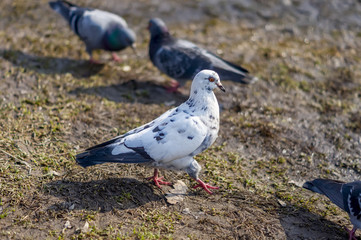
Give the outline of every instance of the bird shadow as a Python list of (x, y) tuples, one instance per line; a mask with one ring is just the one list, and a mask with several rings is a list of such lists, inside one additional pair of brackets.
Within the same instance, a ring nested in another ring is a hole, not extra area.
[(291, 204), (284, 207), (279, 206), (277, 211), (279, 215), (280, 224), (281, 224), (286, 234), (287, 239), (291, 240), (292, 239), (345, 239), (346, 231), (339, 225), (321, 216), (311, 212), (308, 209)]
[(136, 208), (150, 202), (155, 202), (162, 201), (164, 197), (154, 194), (153, 189), (148, 185), (135, 179), (125, 178), (112, 178), (108, 179), (85, 182), (69, 181), (60, 180), (46, 184), (44, 190), (46, 195), (52, 195), (64, 201), (62, 202), (53, 204), (48, 208), (56, 211), (65, 210), (83, 209), (100, 211), (101, 212), (108, 212), (115, 208), (122, 210)]
[[(277, 216), (279, 223), (283, 230), (288, 240), (301, 239), (345, 239), (347, 233), (343, 228), (343, 227), (317, 214), (311, 212), (306, 208), (287, 202), (282, 202), (282, 205), (276, 201), (266, 199), (256, 198), (252, 194), (246, 191), (235, 191), (232, 196), (228, 196), (228, 200), (241, 209), (246, 209), (254, 215), (263, 218), (259, 215), (259, 208), (264, 212), (261, 215), (268, 215)], [(246, 207), (255, 203), (253, 202), (257, 202), (257, 206), (255, 209)], [(239, 236), (242, 236), (242, 229), (239, 229)], [(268, 222), (267, 216), (263, 221)], [(272, 213), (268, 214), (267, 213), (271, 211)]]
[(124, 102), (148, 104), (164, 104), (169, 106), (174, 105), (178, 105), (186, 100), (186, 96), (180, 93), (172, 93), (168, 92), (163, 86), (156, 84), (150, 81), (142, 81), (133, 79), (131, 80), (117, 84), (113, 84), (106, 86), (98, 86), (86, 88), (87, 87), (79, 87), (69, 92), (71, 94), (77, 95), (78, 94), (86, 94), (99, 96), (108, 100), (116, 102)]
[(61, 58), (46, 56), (40, 56), (33, 54), (26, 53), (19, 50), (7, 49), (0, 49), (0, 56), (5, 60), (10, 62), (14, 65), (22, 67), (25, 69), (30, 69), (40, 73), (47, 74), (62, 74), (69, 73), (78, 78), (89, 77), (96, 74), (104, 68), (104, 64), (92, 64), (87, 60), (78, 60), (66, 58)]

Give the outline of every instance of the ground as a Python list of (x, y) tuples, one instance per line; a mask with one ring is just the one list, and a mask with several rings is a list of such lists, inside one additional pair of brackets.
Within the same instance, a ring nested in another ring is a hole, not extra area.
[[(211, 0), (201, 1), (114, 1), (76, 1), (80, 5), (108, 10), (123, 16), (137, 33), (138, 58), (129, 48), (121, 52), (122, 63), (111, 62), (111, 54), (98, 50), (93, 56), (104, 63), (99, 65), (90, 64), (83, 43), (72, 33), (63, 19), (51, 11), (46, 1), (19, 1), (3, 0), (0, 4), (0, 133), (0, 239), (347, 239), (345, 227), (352, 228), (347, 215), (324, 197), (301, 188), (305, 181), (320, 177), (349, 181), (360, 179), (361, 133), (361, 2), (353, 0), (345, 1), (310, 0), (234, 1)], [(249, 86), (223, 81), (226, 93), (215, 91), (221, 107), (221, 125), (218, 138), (212, 147), (196, 157), (203, 168), (201, 176), (203, 180), (221, 188), (210, 195), (201, 190), (190, 188), (196, 183), (184, 173), (161, 171), (167, 181), (182, 180), (189, 188), (183, 201), (173, 205), (167, 203), (165, 195), (172, 187), (158, 188), (146, 179), (154, 170), (136, 165), (105, 164), (84, 169), (77, 165), (74, 156), (86, 148), (112, 138), (151, 120), (187, 99), (190, 82), (185, 85), (180, 93), (169, 93), (162, 87), (170, 81), (149, 62), (147, 22), (152, 17), (160, 17), (165, 21), (173, 35), (193, 41), (225, 58), (246, 68), (260, 80)]]

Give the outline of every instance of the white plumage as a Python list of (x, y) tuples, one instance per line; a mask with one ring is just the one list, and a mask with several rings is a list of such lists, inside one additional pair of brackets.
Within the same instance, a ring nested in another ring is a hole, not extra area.
[(86, 152), (77, 155), (77, 162), (84, 167), (106, 162), (133, 163), (142, 163), (156, 168), (153, 179), (156, 184), (170, 184), (162, 181), (158, 177), (158, 168), (182, 171), (186, 172), (200, 184), (195, 187), (200, 186), (210, 193), (209, 188), (215, 188), (201, 181), (198, 177), (201, 168), (197, 162), (193, 157), (206, 149), (213, 144), (217, 137), (219, 128), (219, 108), (217, 100), (213, 92), (214, 88), (218, 87), (223, 91), (225, 91), (216, 72), (209, 70), (203, 70), (196, 75), (192, 83), (190, 96), (188, 100), (176, 108), (169, 110), (159, 117), (151, 122), (130, 131), (107, 142), (88, 149)]

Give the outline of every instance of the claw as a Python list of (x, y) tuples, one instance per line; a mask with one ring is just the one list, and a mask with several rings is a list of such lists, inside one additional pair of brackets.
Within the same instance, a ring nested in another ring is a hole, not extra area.
[(349, 230), (349, 229), (345, 227), (345, 229), (349, 234), (349, 240), (357, 240), (356, 236), (355, 238), (355, 233), (357, 229), (355, 226), (354, 226), (352, 230)]
[(160, 188), (162, 187), (159, 185), (172, 185), (172, 183), (163, 181), (161, 180), (165, 177), (158, 177), (158, 169), (155, 169), (154, 171), (154, 175), (151, 177), (147, 178), (147, 180), (153, 180), (156, 186)]
[(167, 92), (172, 93), (176, 93), (178, 89), (180, 86), (180, 84), (176, 81), (172, 79), (170, 85), (165, 87), (165, 90), (166, 88)]
[(112, 55), (113, 61), (118, 62), (118, 63), (122, 62), (122, 59), (119, 57), (113, 52)]
[(199, 179), (197, 180), (196, 180), (199, 184), (193, 187), (194, 189), (200, 187), (201, 187), (207, 192), (210, 194), (214, 194), (208, 189), (219, 189), (219, 187), (212, 186), (203, 182), (203, 181)]

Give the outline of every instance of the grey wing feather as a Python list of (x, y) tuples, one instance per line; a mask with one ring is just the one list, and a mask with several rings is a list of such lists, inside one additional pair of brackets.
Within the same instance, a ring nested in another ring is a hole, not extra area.
[(332, 180), (324, 179), (314, 179), (316, 180), (306, 182), (303, 186), (304, 188), (320, 194), (322, 194), (326, 196), (335, 204), (339, 207), (344, 210), (346, 210), (344, 206), (343, 193), (342, 195), (341, 189), (344, 183), (344, 182)]
[[(156, 119), (149, 123), (145, 124), (126, 133), (122, 135), (105, 142), (89, 148), (84, 152), (77, 155), (76, 160), (81, 166), (85, 167), (103, 163), (108, 162), (135, 163), (142, 163), (154, 161), (148, 154), (142, 146), (131, 147), (127, 146), (124, 142), (125, 137), (138, 133), (153, 126), (169, 116), (176, 109), (170, 109), (162, 115)], [(113, 149), (117, 148), (117, 152), (120, 154), (114, 154)]]
[(201, 70), (210, 67), (207, 67), (211, 62), (198, 53), (197, 49), (189, 48), (185, 48), (177, 46), (166, 46), (168, 47), (163, 47), (157, 52), (155, 65), (162, 71), (173, 78), (178, 79), (189, 79), (193, 78), (196, 73)]
[(236, 82), (238, 82), (244, 84), (249, 84), (254, 82), (258, 79), (248, 74), (248, 70), (247, 70), (242, 67), (225, 60), (208, 51), (204, 50), (203, 54), (208, 57), (210, 61), (212, 66), (210, 69), (216, 71), (223, 80), (230, 80)]
[[(134, 148), (129, 148), (122, 142), (120, 143), (112, 143), (108, 145), (104, 145), (101, 147), (99, 147), (89, 150), (77, 155), (76, 158), (77, 163), (83, 167), (86, 167), (94, 165), (108, 162), (129, 163), (144, 163), (153, 161), (153, 159), (146, 153), (142, 147)], [(118, 150), (118, 153), (115, 155), (113, 151), (116, 147)], [(119, 152), (120, 148), (123, 152)]]
[(361, 205), (360, 207), (361, 201), (361, 182), (359, 181), (355, 181), (357, 182), (353, 182), (345, 184), (342, 188), (342, 193), (344, 198), (344, 202), (345, 210), (349, 213), (354, 216), (357, 216), (361, 214)]

